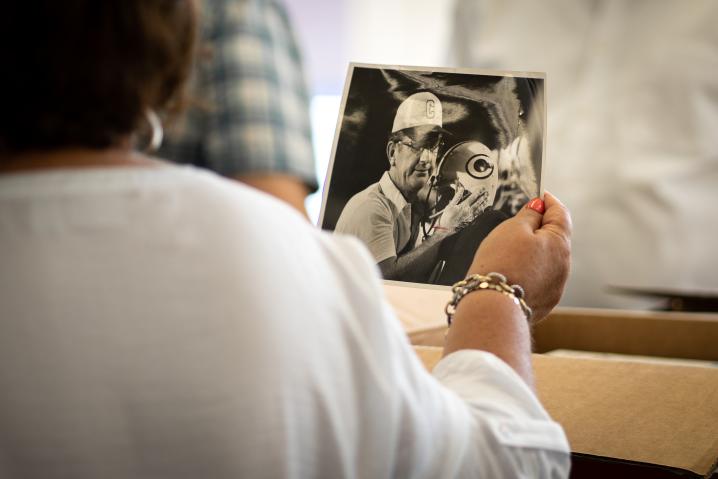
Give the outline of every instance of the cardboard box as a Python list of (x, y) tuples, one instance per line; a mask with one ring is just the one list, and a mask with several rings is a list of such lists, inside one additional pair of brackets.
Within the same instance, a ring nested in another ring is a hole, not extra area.
[[(572, 448), (573, 464), (572, 477), (644, 477), (648, 478), (703, 477), (718, 477), (718, 367), (681, 366), (640, 362), (533, 355), (539, 397), (553, 418), (564, 426)], [(535, 351), (545, 353), (558, 348), (564, 349), (718, 361), (718, 314), (666, 313), (560, 308), (535, 328)], [(409, 337), (416, 345), (417, 352), (429, 369), (440, 359), (445, 327), (434, 327), (414, 330)]]
[[(694, 359), (718, 362), (718, 314), (698, 313), (609, 310), (580, 308), (557, 308), (550, 316), (533, 328), (534, 352), (541, 353), (562, 349), (660, 357)], [(445, 324), (439, 325), (431, 324), (427, 327), (405, 327), (414, 345), (442, 346), (446, 328)]]

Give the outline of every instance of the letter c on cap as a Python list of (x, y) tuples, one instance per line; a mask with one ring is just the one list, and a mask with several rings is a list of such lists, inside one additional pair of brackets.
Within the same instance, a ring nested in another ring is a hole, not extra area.
[(435, 114), (435, 104), (434, 100), (430, 100), (432, 99), (426, 101), (426, 114), (427, 118), (431, 119), (434, 118)]

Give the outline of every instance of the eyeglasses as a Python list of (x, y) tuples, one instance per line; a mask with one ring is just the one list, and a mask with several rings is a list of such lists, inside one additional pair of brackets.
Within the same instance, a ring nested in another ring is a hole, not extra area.
[(433, 147), (421, 146), (415, 146), (409, 142), (399, 141), (399, 143), (407, 147), (412, 150), (415, 154), (420, 155), (423, 151), (427, 151), (431, 156), (437, 156), (440, 149), (443, 145), (443, 142), (437, 142)]

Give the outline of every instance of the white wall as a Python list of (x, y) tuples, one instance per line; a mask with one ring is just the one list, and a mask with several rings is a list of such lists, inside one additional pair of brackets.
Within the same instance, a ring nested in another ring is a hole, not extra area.
[(321, 188), (329, 162), (340, 101), (349, 62), (418, 66), (444, 66), (448, 45), (450, 13), (453, 7), (453, 0), (285, 0), (302, 51), (312, 104), (311, 109), (315, 156), (320, 191), (308, 198), (306, 204), (310, 219), (316, 222), (320, 209), (322, 194)]
[(303, 51), (311, 93), (324, 95), (341, 93), (347, 68), (349, 62), (382, 63), (393, 65), (434, 66), (445, 66), (453, 0), (285, 0)]
[(449, 0), (346, 0), (347, 6), (349, 35), (347, 49), (349, 57), (354, 61), (373, 63), (385, 63), (395, 65), (430, 66), (443, 66), (447, 50), (450, 13), (453, 2)]

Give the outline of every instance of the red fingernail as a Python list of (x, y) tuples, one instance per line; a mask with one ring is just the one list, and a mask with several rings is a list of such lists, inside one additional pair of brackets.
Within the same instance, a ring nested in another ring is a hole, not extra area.
[(545, 211), (545, 205), (543, 201), (539, 198), (534, 198), (528, 203), (526, 207), (535, 211), (539, 213), (539, 214), (543, 214)]

